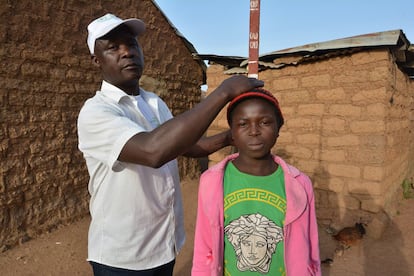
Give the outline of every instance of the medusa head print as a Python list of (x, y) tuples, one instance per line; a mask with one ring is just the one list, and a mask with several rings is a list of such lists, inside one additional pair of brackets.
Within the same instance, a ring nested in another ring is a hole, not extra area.
[(275, 251), (278, 243), (283, 240), (283, 229), (270, 220), (266, 217), (260, 214), (251, 214), (249, 215), (244, 215), (234, 220), (225, 227), (225, 235), (233, 247), (237, 257), (237, 268), (241, 271), (256, 271), (262, 273), (266, 273), (269, 271), (272, 255)]

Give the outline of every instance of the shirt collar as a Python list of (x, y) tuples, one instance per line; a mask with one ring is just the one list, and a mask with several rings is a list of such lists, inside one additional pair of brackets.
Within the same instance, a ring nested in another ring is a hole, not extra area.
[[(119, 103), (123, 98), (128, 98), (132, 100), (134, 99), (134, 96), (129, 95), (119, 88), (103, 80), (102, 82), (101, 89), (100, 88), (101, 93), (107, 97), (108, 97)], [(140, 94), (142, 94), (142, 90), (140, 87)]]

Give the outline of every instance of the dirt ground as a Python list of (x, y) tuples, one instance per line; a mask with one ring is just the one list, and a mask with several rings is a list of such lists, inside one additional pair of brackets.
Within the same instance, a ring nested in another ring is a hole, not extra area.
[[(320, 228), (321, 259), (332, 258), (333, 264), (322, 266), (322, 274), (335, 276), (364, 275), (406, 276), (414, 274), (414, 199), (403, 199), (400, 204), (398, 215), (393, 219), (380, 240), (372, 240), (368, 233), (359, 245), (347, 249), (342, 256), (334, 256), (334, 251), (336, 244), (324, 229)], [(0, 274), (5, 276), (26, 275), (46, 276), (65, 275), (92, 275), (91, 268), (86, 261), (87, 251), (87, 233), (89, 221), (89, 216), (71, 225), (61, 227), (53, 232), (39, 237), (0, 254)], [(194, 224), (196, 215), (197, 193), (197, 181), (183, 181), (183, 192), (187, 237), (186, 244), (177, 259), (174, 276), (185, 276), (190, 275), (192, 252)]]

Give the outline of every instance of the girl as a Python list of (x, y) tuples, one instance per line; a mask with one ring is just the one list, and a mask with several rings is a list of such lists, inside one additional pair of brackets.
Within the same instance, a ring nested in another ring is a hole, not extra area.
[(202, 174), (200, 180), (198, 205), (192, 273), (193, 276), (204, 275), (214, 276), (229, 275), (289, 275), (300, 276), (321, 274), (319, 252), (317, 225), (314, 204), (314, 196), (311, 181), (307, 176), (277, 156), (272, 155), (271, 150), (275, 144), (284, 120), (277, 99), (269, 92), (263, 89), (258, 89), (238, 95), (229, 105), (227, 111), (227, 118), (231, 131), (234, 146), (238, 148), (238, 153), (229, 156)]

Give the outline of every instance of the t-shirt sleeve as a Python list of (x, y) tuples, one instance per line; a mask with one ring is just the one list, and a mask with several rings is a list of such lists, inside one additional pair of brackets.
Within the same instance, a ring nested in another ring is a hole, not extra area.
[(122, 114), (122, 111), (110, 107), (84, 106), (81, 111), (78, 118), (79, 149), (83, 152), (85, 158), (90, 157), (108, 165), (115, 171), (119, 171), (123, 169), (122, 163), (117, 160), (122, 149), (128, 140), (138, 133), (145, 131), (145, 129)]

